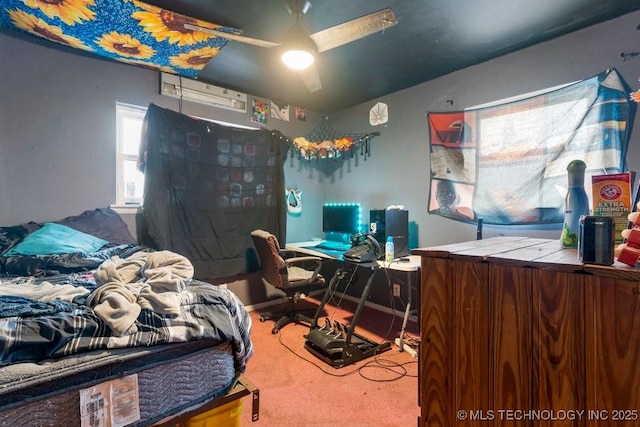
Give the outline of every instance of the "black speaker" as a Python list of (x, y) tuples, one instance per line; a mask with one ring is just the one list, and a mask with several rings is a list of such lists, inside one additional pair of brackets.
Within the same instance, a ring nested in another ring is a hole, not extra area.
[(579, 221), (579, 230), (578, 249), (579, 259), (584, 263), (606, 265), (612, 265), (614, 262), (615, 240), (615, 221), (613, 217), (599, 216), (582, 216)]
[(388, 236), (392, 236), (394, 242), (395, 258), (409, 255), (409, 249), (408, 244), (409, 240), (408, 231), (408, 211), (397, 209), (376, 209), (370, 211), (370, 231), (383, 248)]

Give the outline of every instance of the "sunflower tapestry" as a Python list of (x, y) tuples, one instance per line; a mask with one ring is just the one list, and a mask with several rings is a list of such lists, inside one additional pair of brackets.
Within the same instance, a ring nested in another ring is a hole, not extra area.
[(474, 222), (481, 218), (487, 223), (500, 225), (562, 223), (564, 215), (564, 200), (567, 190), (567, 165), (577, 158), (588, 164), (585, 179), (588, 195), (592, 174), (625, 172), (625, 161), (630, 131), (631, 104), (628, 99), (628, 91), (616, 70), (609, 70), (596, 76), (544, 94), (519, 101), (466, 111), (427, 114), (430, 135), (431, 181), (428, 211), (432, 213), (461, 221)]
[(227, 43), (227, 39), (213, 36), (201, 32), (184, 29), (184, 24), (191, 24), (237, 34), (239, 30), (228, 27), (223, 27), (175, 13), (135, 0), (61, 0), (53, 2), (48, 0), (3, 0), (0, 12), (0, 28), (14, 30), (32, 35), (93, 54), (115, 60), (192, 78), (197, 76), (200, 71), (220, 50)]

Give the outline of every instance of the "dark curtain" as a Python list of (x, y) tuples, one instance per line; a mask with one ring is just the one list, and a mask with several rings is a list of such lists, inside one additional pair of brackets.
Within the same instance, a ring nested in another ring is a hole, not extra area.
[(250, 235), (252, 230), (259, 228), (273, 232), (282, 242), (286, 241), (286, 206), (284, 194), (284, 163), (286, 147), (279, 142), (281, 134), (268, 130), (248, 130), (225, 126), (188, 116), (150, 104), (144, 120), (138, 165), (145, 175), (144, 196), (139, 237), (141, 243), (155, 249), (169, 250), (184, 255), (192, 262), (197, 279), (223, 278), (255, 270), (256, 263)]

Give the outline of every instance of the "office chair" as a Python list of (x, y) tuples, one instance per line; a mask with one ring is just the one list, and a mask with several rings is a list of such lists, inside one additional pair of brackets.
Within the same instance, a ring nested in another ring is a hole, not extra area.
[[(272, 330), (272, 334), (277, 334), (280, 329), (289, 323), (311, 324), (314, 310), (296, 311), (296, 304), (298, 300), (304, 299), (309, 292), (315, 289), (319, 289), (325, 285), (325, 279), (320, 273), (322, 258), (314, 256), (309, 256), (282, 258), (287, 253), (280, 248), (277, 238), (272, 234), (263, 230), (254, 230), (251, 234), (261, 265), (263, 283), (274, 287), (285, 293), (288, 299), (284, 313), (260, 313), (260, 321), (278, 318)], [(308, 269), (303, 266), (309, 266), (313, 269)]]

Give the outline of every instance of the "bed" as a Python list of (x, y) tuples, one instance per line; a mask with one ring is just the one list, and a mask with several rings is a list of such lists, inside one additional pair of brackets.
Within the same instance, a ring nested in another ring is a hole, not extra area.
[(208, 405), (227, 394), (236, 384), (253, 352), (250, 317), (241, 301), (228, 289), (193, 279), (193, 268), (188, 259), (169, 251), (153, 251), (137, 246), (119, 215), (111, 209), (102, 208), (48, 223), (31, 222), (0, 229), (0, 426), (143, 426), (161, 422), (199, 407)]

